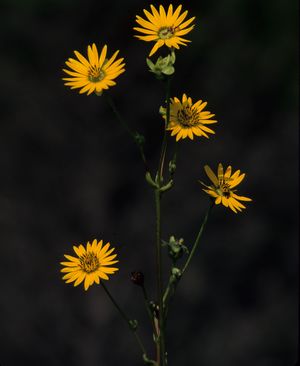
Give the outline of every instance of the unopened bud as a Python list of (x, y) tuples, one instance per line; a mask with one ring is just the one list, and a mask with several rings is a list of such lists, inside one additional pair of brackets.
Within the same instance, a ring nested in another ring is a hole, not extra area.
[(145, 142), (145, 137), (137, 132), (135, 132), (134, 137), (135, 141), (138, 146), (144, 146)]
[(161, 80), (168, 76), (172, 75), (175, 71), (174, 65), (176, 60), (174, 51), (171, 51), (173, 52), (166, 57), (162, 57), (160, 56), (157, 60), (155, 64), (149, 59), (147, 57), (146, 61), (150, 72), (154, 73), (157, 78)]
[(172, 176), (175, 172), (176, 170), (176, 164), (175, 160), (171, 160), (169, 163), (169, 172)]
[(129, 320), (129, 324), (130, 328), (134, 331), (138, 328), (138, 321), (134, 319), (135, 320)]
[(184, 242), (183, 238), (177, 239), (173, 236), (171, 236), (168, 243), (167, 243), (169, 255), (172, 259), (174, 261), (176, 261), (184, 255), (182, 254), (187, 254), (188, 252), (188, 248), (183, 244)]
[(131, 271), (131, 276), (130, 278), (131, 282), (139, 286), (143, 286), (144, 284), (144, 274), (142, 272), (138, 271), (133, 271), (132, 273)]

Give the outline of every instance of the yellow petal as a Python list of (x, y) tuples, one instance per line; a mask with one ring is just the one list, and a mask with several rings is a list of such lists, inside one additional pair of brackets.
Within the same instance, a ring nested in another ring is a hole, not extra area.
[(176, 20), (177, 20), (182, 8), (182, 5), (179, 5), (176, 9), (174, 13), (173, 14), (171, 21), (172, 24), (174, 24)]
[(231, 166), (228, 166), (225, 172), (224, 176), (225, 178), (229, 178), (231, 176), (232, 168)]
[(232, 181), (231, 180), (230, 187), (230, 188), (234, 188), (235, 187), (239, 184), (241, 183), (241, 182), (245, 177), (245, 173), (242, 174), (237, 178)]
[(167, 22), (166, 13), (163, 6), (161, 5), (160, 4), (159, 9), (160, 17), (163, 23), (167, 25)]
[(222, 197), (220, 196), (218, 196), (215, 201), (215, 204), (220, 204), (222, 200)]
[(174, 5), (170, 4), (168, 9), (167, 16), (168, 21), (172, 20), (173, 12), (173, 6)]
[(76, 56), (80, 62), (82, 64), (87, 68), (91, 67), (90, 66), (90, 65), (87, 59), (77, 51), (75, 50), (74, 52)]
[[(184, 30), (184, 28), (186, 28), (190, 23), (194, 21), (195, 17), (193, 17), (191, 18), (180, 25), (180, 30)], [(194, 27), (194, 26), (195, 25), (191, 26)], [(178, 35), (180, 35), (179, 33)], [(176, 33), (177, 35), (177, 32)]]
[(237, 200), (246, 201), (252, 201), (252, 199), (247, 197), (237, 195), (233, 193), (232, 192), (232, 197), (236, 198)]
[(104, 267), (102, 266), (100, 271), (106, 274), (111, 274), (119, 270), (118, 268), (110, 267)]
[(85, 277), (85, 273), (83, 271), (77, 278), (74, 284), (75, 287), (79, 285), (83, 281)]
[(143, 28), (137, 27), (132, 28), (137, 31), (142, 33), (152, 35), (156, 35), (157, 37), (157, 33), (156, 31)]
[(143, 9), (143, 11), (147, 18), (150, 22), (151, 23), (156, 25), (159, 26), (159, 20), (155, 16), (145, 9)]
[(219, 179), (223, 179), (223, 167), (221, 163), (219, 163), (218, 168), (217, 174)]
[(96, 61), (94, 57), (94, 54), (90, 45), (88, 47), (88, 56), (89, 62), (91, 65), (95, 65), (96, 62), (94, 61)]
[(151, 57), (158, 49), (164, 45), (164, 41), (162, 40), (158, 40), (153, 47), (150, 52), (149, 57)]
[(190, 32), (194, 27), (195, 26), (191, 26), (191, 27), (178, 31), (175, 32), (176, 36), (182, 36)]
[(220, 184), (219, 183), (218, 179), (214, 173), (208, 165), (206, 165), (205, 164), (204, 169), (207, 175), (212, 182), (216, 187)]
[(102, 270), (100, 271), (99, 271), (96, 273), (100, 276), (99, 277), (105, 280), (108, 280), (109, 278)]
[(147, 21), (142, 18), (137, 16), (136, 22), (142, 26), (143, 27), (147, 29), (148, 29), (152, 30), (156, 32), (160, 29), (159, 28), (158, 26), (153, 24), (148, 21)]
[(90, 279), (89, 275), (87, 275), (85, 276), (84, 285), (84, 289), (87, 291), (90, 285)]
[(109, 66), (113, 63), (117, 56), (119, 52), (119, 50), (117, 50), (113, 55), (107, 62), (104, 66), (106, 67), (104, 68), (109, 68)]
[(99, 59), (99, 65), (100, 69), (102, 67), (104, 62), (106, 58), (107, 50), (107, 45), (104, 45), (104, 46), (101, 52)]
[(79, 268), (78, 263), (72, 262), (60, 262), (61, 265), (68, 267), (77, 267), (79, 270), (80, 266)]
[(222, 196), (222, 204), (226, 207), (228, 207), (228, 201), (226, 197)]
[(76, 263), (76, 264), (80, 263), (79, 259), (75, 257), (68, 255), (65, 254), (65, 256), (64, 254), (65, 258), (69, 259), (70, 261)]
[(188, 11), (184, 11), (186, 12), (182, 13), (182, 15), (176, 20), (174, 24), (174, 28), (178, 27), (183, 21), (186, 17), (188, 13)]
[(152, 13), (156, 21), (156, 22), (158, 25), (159, 27), (161, 24), (161, 18), (159, 13), (156, 8), (152, 5), (150, 5), (150, 7), (152, 11)]

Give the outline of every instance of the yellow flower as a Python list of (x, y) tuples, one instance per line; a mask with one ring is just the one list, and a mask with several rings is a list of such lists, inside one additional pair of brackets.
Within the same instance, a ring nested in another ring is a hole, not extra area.
[(73, 246), (74, 251), (78, 257), (74, 257), (70, 255), (63, 255), (70, 261), (61, 263), (64, 267), (60, 272), (66, 273), (63, 277), (66, 283), (74, 282), (74, 286), (77, 286), (84, 281), (84, 289), (87, 290), (94, 282), (98, 284), (100, 283), (100, 279), (107, 280), (109, 279), (108, 274), (112, 274), (119, 269), (111, 266), (119, 261), (115, 259), (117, 255), (116, 254), (110, 255), (114, 250), (114, 248), (109, 249), (110, 247), (110, 243), (106, 243), (103, 247), (103, 240), (99, 241), (98, 243), (96, 239), (91, 244), (87, 242), (86, 248), (81, 244), (77, 247)]
[(78, 60), (71, 58), (66, 61), (66, 65), (72, 70), (63, 69), (64, 72), (72, 77), (64, 78), (62, 79), (66, 81), (65, 85), (69, 86), (73, 89), (81, 87), (80, 94), (85, 93), (89, 95), (94, 92), (101, 95), (102, 90), (110, 87), (116, 85), (115, 78), (125, 71), (124, 67), (126, 63), (122, 63), (124, 59), (121, 58), (115, 61), (119, 51), (116, 51), (110, 59), (107, 58), (107, 45), (104, 45), (99, 57), (96, 45), (93, 42), (92, 46), (89, 45), (87, 49), (88, 59), (83, 56), (77, 51), (74, 52)]
[(225, 207), (229, 207), (233, 212), (241, 211), (246, 208), (246, 207), (238, 201), (252, 201), (252, 199), (243, 196), (239, 196), (235, 193), (236, 191), (234, 187), (241, 183), (245, 176), (245, 174), (240, 174), (240, 170), (235, 171), (232, 175), (232, 167), (228, 166), (224, 173), (223, 167), (221, 163), (219, 163), (218, 168), (217, 177), (208, 165), (205, 165), (204, 169), (207, 175), (213, 184), (209, 186), (201, 182), (199, 182), (209, 189), (203, 189), (205, 192), (215, 199), (215, 204), (219, 204), (222, 203)]
[(179, 5), (173, 13), (173, 5), (170, 3), (167, 13), (162, 5), (159, 6), (159, 11), (152, 5), (150, 5), (152, 13), (144, 9), (143, 10), (147, 20), (137, 15), (136, 18), (136, 22), (143, 28), (137, 27), (133, 28), (134, 30), (147, 35), (136, 35), (135, 37), (145, 41), (154, 41), (156, 42), (148, 56), (152, 56), (158, 49), (164, 45), (170, 48), (175, 47), (173, 48), (179, 49), (179, 45), (185, 45), (190, 41), (181, 37), (192, 31), (194, 25), (189, 26), (194, 21), (195, 17), (193, 17), (183, 23), (189, 11), (185, 11), (180, 15), (182, 5)]
[[(170, 99), (170, 122), (166, 129), (172, 131), (171, 136), (176, 135), (176, 141), (188, 137), (193, 141), (194, 135), (199, 136), (204, 136), (209, 139), (208, 133), (214, 134), (215, 132), (211, 129), (204, 125), (216, 123), (216, 120), (209, 120), (213, 117), (216, 116), (208, 111), (203, 111), (207, 104), (207, 102), (203, 102), (200, 100), (193, 104), (192, 99), (185, 94), (183, 94), (182, 98), (182, 102), (176, 97)], [(162, 115), (165, 120), (166, 118), (166, 108), (161, 108)]]

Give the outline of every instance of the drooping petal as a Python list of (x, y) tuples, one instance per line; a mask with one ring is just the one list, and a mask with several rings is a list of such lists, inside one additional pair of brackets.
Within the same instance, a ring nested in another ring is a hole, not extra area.
[(219, 182), (218, 179), (214, 173), (208, 165), (206, 165), (205, 164), (204, 169), (207, 175), (212, 182), (215, 186), (218, 186)]

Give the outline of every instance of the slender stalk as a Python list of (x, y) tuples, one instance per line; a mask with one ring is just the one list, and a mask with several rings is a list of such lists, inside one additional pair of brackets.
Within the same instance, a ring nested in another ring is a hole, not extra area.
[(170, 117), (170, 93), (171, 79), (169, 76), (167, 80), (166, 91), (166, 105), (167, 103), (166, 110), (166, 115), (164, 132), (162, 146), (158, 172), (159, 176), (160, 183), (161, 183), (163, 176), (163, 171), (165, 158), (167, 146), (167, 126), (169, 125)]
[(165, 350), (164, 339), (163, 304), (163, 299), (162, 276), (162, 269), (161, 246), (161, 204), (160, 206), (161, 200), (161, 193), (158, 188), (155, 192), (156, 219), (156, 256), (157, 278), (157, 294), (159, 309), (159, 317), (158, 321), (159, 325), (159, 332), (158, 336), (159, 344), (159, 360), (157, 360), (158, 365), (165, 366)]
[(135, 327), (133, 327), (133, 321), (128, 318), (128, 317), (120, 307), (111, 294), (107, 288), (102, 281), (100, 282), (104, 290), (116, 308), (123, 319), (128, 325), (130, 329), (134, 335), (137, 342), (141, 351), (142, 351), (143, 357), (146, 356), (146, 351), (140, 338), (139, 335), (138, 335)]
[(130, 129), (127, 123), (118, 111), (114, 102), (110, 95), (108, 93), (104, 93), (106, 96), (107, 101), (110, 107), (116, 118), (123, 127), (131, 137), (138, 148), (146, 171), (149, 171), (143, 147), (143, 142), (140, 140), (144, 138), (139, 133), (135, 131), (135, 132)]
[(170, 87), (171, 79), (169, 76), (167, 80), (166, 91), (166, 102), (167, 106), (166, 111), (166, 115), (164, 132), (162, 146), (157, 175), (157, 181), (158, 187), (155, 191), (156, 224), (156, 260), (157, 282), (157, 295), (159, 308), (158, 331), (158, 352), (159, 356), (156, 363), (160, 366), (166, 366), (165, 349), (164, 325), (163, 304), (163, 297), (162, 274), (161, 242), (161, 194), (160, 190), (163, 180), (163, 175), (164, 165), (167, 147), (167, 126), (169, 125), (170, 115)]
[(188, 267), (191, 260), (198, 246), (201, 237), (205, 227), (211, 210), (214, 205), (214, 203), (212, 203), (208, 209), (203, 220), (201, 225), (197, 236), (192, 248), (186, 261), (182, 269), (182, 276), (184, 273)]
[(153, 332), (156, 338), (158, 335), (156, 329), (156, 327), (154, 321), (154, 317), (150, 308), (149, 304), (149, 300), (145, 286), (143, 284), (142, 288), (144, 299), (145, 305), (149, 318), (150, 319), (153, 330)]

